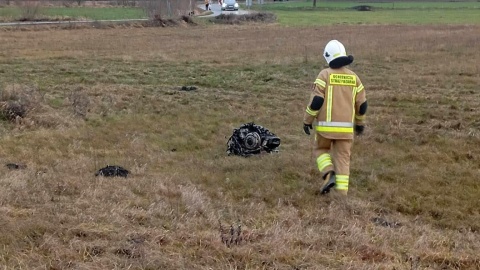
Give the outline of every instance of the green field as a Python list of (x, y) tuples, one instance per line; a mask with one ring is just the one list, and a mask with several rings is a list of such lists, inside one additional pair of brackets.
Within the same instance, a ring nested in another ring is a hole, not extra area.
[(359, 2), (347, 1), (317, 1), (316, 8), (313, 8), (313, 4), (311, 0), (309, 1), (281, 2), (280, 3), (260, 5), (255, 5), (256, 8), (260, 8), (264, 10), (270, 10), (274, 11), (279, 10), (289, 10), (296, 9), (300, 10), (309, 9), (348, 9), (360, 5), (368, 5), (373, 7), (376, 9), (480, 9), (480, 2), (397, 2), (391, 1), (379, 2), (357, 1)]
[[(280, 23), (284, 25), (295, 26), (323, 25), (340, 24), (476, 24), (480, 23), (480, 2), (398, 2), (374, 3), (362, 2), (329, 2), (319, 1), (314, 9), (311, 1), (303, 1), (301, 2), (283, 2), (274, 4), (258, 5), (254, 6), (255, 10), (272, 12), (276, 14)], [(372, 11), (366, 12), (360, 12), (353, 8), (360, 5), (367, 5), (372, 7)]]
[(471, 10), (467, 9), (449, 10), (431, 9), (433, 10), (378, 10), (370, 12), (362, 12), (350, 10), (342, 10), (328, 11), (324, 10), (308, 11), (291, 11), (279, 10), (273, 11), (277, 16), (279, 23), (290, 26), (308, 26), (321, 25), (344, 24), (436, 24), (480, 24), (480, 10)]

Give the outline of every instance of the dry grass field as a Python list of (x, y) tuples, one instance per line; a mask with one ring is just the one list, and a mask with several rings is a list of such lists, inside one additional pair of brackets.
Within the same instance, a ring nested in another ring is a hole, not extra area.
[[(165, 28), (60, 29), (4, 30), (0, 33), (0, 100), (3, 107), (14, 102), (25, 107), (25, 117), (16, 120), (2, 119), (0, 129), (0, 265), (6, 269), (480, 269), (480, 54), (480, 25), (438, 26), (329, 26), (302, 28), (254, 25), (243, 26), (200, 26)], [(325, 64), (322, 54), (324, 45), (331, 39), (339, 39), (356, 58), (351, 68), (362, 78), (369, 102), (368, 126), (365, 135), (355, 140), (349, 198), (345, 200), (335, 195), (315, 196), (320, 183), (310, 151), (312, 139), (302, 132), (302, 118), (312, 82)], [(246, 158), (226, 156), (226, 142), (234, 128), (251, 121), (265, 126), (282, 139), (280, 153)], [(132, 172), (128, 179), (95, 177), (94, 173), (106, 164), (123, 166)], [(230, 226), (241, 226), (241, 242), (230, 245), (221, 242), (220, 222), (228, 237)], [(4, 163), (25, 163), (25, 169), (9, 170)], [(195, 85), (199, 90), (187, 92), (179, 90), (184, 85)]]

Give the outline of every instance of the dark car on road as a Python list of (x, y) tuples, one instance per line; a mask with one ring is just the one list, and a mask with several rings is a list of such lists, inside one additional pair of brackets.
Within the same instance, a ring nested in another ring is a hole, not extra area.
[(237, 11), (239, 8), (239, 4), (235, 1), (237, 0), (224, 0), (224, 1), (221, 8), (222, 11)]

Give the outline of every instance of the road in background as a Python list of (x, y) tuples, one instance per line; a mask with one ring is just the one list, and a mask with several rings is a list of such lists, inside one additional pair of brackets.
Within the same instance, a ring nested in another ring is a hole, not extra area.
[[(238, 11), (223, 11), (221, 10), (221, 6), (217, 3), (212, 3), (214, 4), (210, 4), (210, 8), (213, 13), (214, 14), (207, 15), (201, 17), (212, 17), (217, 16), (221, 14), (237, 14), (235, 15), (247, 14), (251, 12), (248, 10), (243, 10), (239, 9)], [(205, 10), (205, 5), (199, 5), (198, 7), (204, 10)]]

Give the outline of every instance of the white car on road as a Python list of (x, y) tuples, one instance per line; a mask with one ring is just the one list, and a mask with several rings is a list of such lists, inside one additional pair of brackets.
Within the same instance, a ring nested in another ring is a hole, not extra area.
[(222, 4), (221, 10), (224, 11), (237, 11), (239, 8), (239, 4), (235, 1), (237, 0), (224, 0)]

